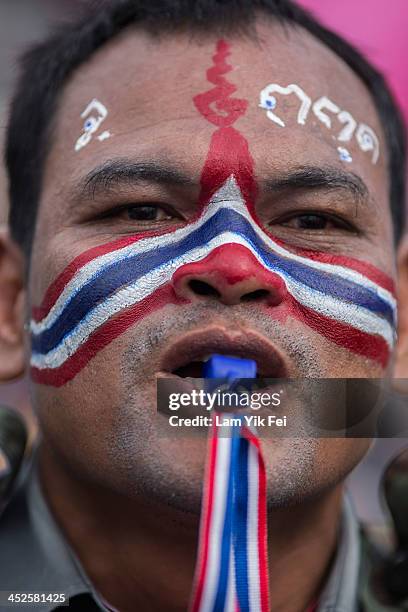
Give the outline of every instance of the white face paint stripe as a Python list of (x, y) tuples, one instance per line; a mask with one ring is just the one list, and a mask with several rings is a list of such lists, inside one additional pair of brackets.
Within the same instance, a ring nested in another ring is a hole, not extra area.
[[(249, 249), (263, 267), (266, 267), (259, 255), (243, 237), (230, 232), (227, 232), (216, 237), (203, 247), (194, 249), (174, 260), (166, 263), (140, 278), (136, 282), (121, 289), (93, 308), (63, 340), (56, 348), (45, 354), (32, 353), (31, 365), (39, 369), (59, 367), (78, 350), (79, 346), (84, 343), (91, 334), (115, 314), (141, 301), (165, 283), (169, 282), (175, 270), (185, 264), (199, 261), (207, 256), (213, 249), (226, 244), (239, 244)], [(279, 271), (270, 269), (283, 279), (290, 293), (303, 305), (321, 314), (335, 319), (367, 333), (382, 335), (391, 349), (394, 342), (394, 331), (391, 325), (383, 318), (365, 309), (306, 287)]]
[(389, 291), (381, 287), (360, 273), (339, 265), (320, 262), (290, 252), (278, 244), (265, 233), (256, 223), (251, 216), (242, 200), (242, 196), (234, 177), (230, 177), (225, 185), (216, 194), (200, 219), (193, 224), (184, 227), (169, 234), (143, 239), (131, 245), (96, 258), (81, 268), (66, 286), (50, 311), (40, 322), (31, 321), (30, 328), (33, 334), (39, 334), (52, 326), (72, 297), (104, 268), (117, 261), (140, 254), (159, 246), (163, 246), (175, 243), (200, 227), (222, 208), (233, 209), (244, 217), (254, 230), (265, 246), (277, 254), (315, 269), (337, 275), (374, 291), (396, 311), (396, 300)]
[(391, 350), (393, 348), (395, 340), (395, 332), (393, 327), (386, 321), (380, 317), (354, 304), (352, 304), (326, 296), (315, 290), (305, 288), (291, 279), (288, 283), (288, 288), (291, 294), (304, 306), (311, 309), (320, 314), (341, 322), (361, 331), (371, 334), (376, 334), (382, 336)]

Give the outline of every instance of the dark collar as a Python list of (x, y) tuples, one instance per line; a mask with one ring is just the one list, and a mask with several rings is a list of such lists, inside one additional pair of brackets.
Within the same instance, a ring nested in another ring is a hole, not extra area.
[[(0, 519), (0, 588), (3, 593), (28, 593), (63, 594), (70, 601), (69, 610), (91, 611), (110, 610), (103, 603), (91, 584), (52, 516), (42, 493), (35, 464), (30, 470), (24, 483)], [(35, 611), (40, 612), (50, 612), (59, 608), (62, 604), (58, 602), (48, 601), (36, 604)]]

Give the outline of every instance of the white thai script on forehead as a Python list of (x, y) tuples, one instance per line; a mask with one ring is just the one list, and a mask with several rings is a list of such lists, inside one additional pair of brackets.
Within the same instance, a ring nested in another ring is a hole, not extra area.
[(348, 150), (345, 148), (340, 146), (336, 148), (339, 154), (340, 159), (343, 161), (350, 163), (352, 162), (352, 157)]
[(295, 84), (291, 84), (286, 87), (283, 87), (277, 84), (269, 84), (261, 93), (261, 97), (260, 106), (267, 109), (267, 117), (283, 128), (285, 124), (272, 110), (277, 104), (276, 99), (273, 94), (276, 92), (284, 95), (295, 94), (299, 99), (301, 103), (299, 110), (297, 119), (298, 123), (304, 125), (312, 102), (311, 100), (299, 86)]
[(342, 130), (337, 137), (338, 141), (345, 142), (350, 141), (357, 125), (356, 121), (350, 113), (346, 111), (340, 111), (337, 116), (338, 120), (346, 126)]
[[(88, 105), (82, 113), (81, 118), (85, 120), (83, 126), (83, 132), (76, 142), (75, 147), (75, 151), (77, 152), (90, 143), (94, 135), (99, 129), (101, 125), (105, 120), (108, 114), (107, 108), (98, 100), (95, 97)], [(111, 136), (110, 131), (105, 131), (97, 137), (99, 141), (105, 140)]]
[(312, 100), (299, 85), (293, 83), (285, 87), (272, 82), (261, 90), (259, 106), (266, 111), (266, 116), (278, 126), (285, 127), (285, 122), (276, 113), (277, 101), (276, 94), (286, 95), (295, 94), (301, 102), (296, 121), (301, 125), (305, 125), (311, 107), (316, 118), (329, 130), (333, 130), (334, 126), (332, 116), (344, 126), (337, 135), (333, 135), (333, 139), (343, 143), (348, 142), (355, 136), (358, 145), (363, 152), (372, 152), (371, 160), (373, 164), (377, 163), (380, 153), (379, 140), (373, 129), (364, 123), (358, 124), (354, 117), (347, 111), (342, 109), (333, 101), (326, 96), (322, 96), (312, 104)]
[(356, 136), (361, 149), (364, 151), (372, 151), (372, 158), (373, 164), (377, 162), (379, 155), (379, 142), (377, 137), (374, 131), (367, 125), (363, 123), (359, 125)]

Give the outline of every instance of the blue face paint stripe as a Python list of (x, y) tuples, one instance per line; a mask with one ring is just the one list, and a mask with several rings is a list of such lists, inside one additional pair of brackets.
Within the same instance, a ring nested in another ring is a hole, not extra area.
[(265, 246), (244, 217), (236, 211), (225, 209), (220, 210), (198, 229), (176, 243), (132, 256), (110, 265), (83, 287), (69, 302), (53, 325), (38, 335), (33, 334), (32, 343), (33, 352), (45, 353), (55, 348), (86, 315), (94, 307), (121, 288), (135, 281), (164, 263), (169, 262), (195, 248), (201, 247), (220, 234), (226, 231), (232, 232), (241, 237), (251, 245), (270, 271), (275, 271), (294, 279), (305, 286), (348, 302), (355, 304), (379, 315), (394, 325), (394, 314), (390, 305), (368, 288), (363, 287), (347, 279), (311, 268), (306, 265), (275, 255)]

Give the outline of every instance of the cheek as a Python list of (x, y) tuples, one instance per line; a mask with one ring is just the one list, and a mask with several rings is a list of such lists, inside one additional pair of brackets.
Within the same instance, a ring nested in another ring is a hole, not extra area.
[(73, 379), (103, 349), (146, 316), (176, 300), (171, 287), (163, 281), (163, 275), (151, 269), (153, 260), (158, 265), (163, 263), (155, 254), (154, 244), (147, 257), (138, 253), (138, 239), (133, 238), (97, 247), (75, 259), (49, 287), (40, 306), (33, 309), (31, 325), (32, 343), (31, 373), (34, 381), (59, 387)]
[(44, 439), (69, 463), (82, 462), (86, 467), (89, 462), (96, 465), (105, 463), (111, 440), (113, 428), (122, 395), (123, 378), (120, 371), (120, 356), (122, 347), (116, 347), (108, 354), (96, 356), (91, 368), (86, 368), (72, 381), (57, 389), (46, 385), (33, 385), (31, 394)]
[(328, 478), (333, 473), (339, 480), (343, 480), (346, 475), (357, 465), (368, 451), (371, 444), (371, 440), (367, 438), (333, 438), (319, 440), (319, 452), (316, 464), (318, 471), (322, 474), (326, 474)]
[[(379, 361), (350, 351), (349, 348), (340, 345), (339, 339), (331, 340), (324, 335), (321, 329), (316, 329), (288, 313), (283, 314), (281, 321), (285, 328), (293, 339), (292, 346), (295, 353), (297, 344), (314, 348), (309, 350), (307, 359), (302, 355), (301, 377), (322, 378), (382, 378), (391, 370), (392, 366), (390, 362), (385, 369)], [(298, 377), (300, 373), (295, 373), (292, 377)], [(264, 310), (265, 316), (268, 316), (268, 311)]]

